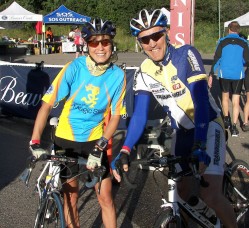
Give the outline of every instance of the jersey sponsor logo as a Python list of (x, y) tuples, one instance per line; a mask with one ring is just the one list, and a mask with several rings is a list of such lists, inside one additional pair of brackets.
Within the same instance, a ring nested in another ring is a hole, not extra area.
[(179, 97), (186, 93), (186, 88), (181, 89), (183, 90), (173, 93), (172, 92), (173, 97), (176, 97), (174, 98)]
[(200, 66), (196, 57), (192, 51), (190, 50), (188, 50), (188, 60), (191, 66), (192, 66), (192, 70), (195, 71), (201, 71)]
[(46, 92), (46, 94), (52, 94), (52, 93), (54, 89), (53, 85), (51, 85)]
[(126, 113), (127, 114), (123, 114), (121, 115), (122, 119), (127, 119), (128, 118), (128, 114)]
[(157, 99), (167, 99), (171, 97), (171, 95), (169, 94), (165, 95), (155, 95)]
[(90, 84), (86, 86), (85, 85), (86, 91), (90, 91), (92, 93), (88, 94), (87, 98), (85, 97), (82, 98), (82, 102), (83, 101), (88, 105), (89, 105), (90, 108), (94, 108), (94, 107), (96, 104), (98, 99), (97, 96), (98, 95), (100, 91), (99, 87), (94, 86), (91, 84)]
[(166, 88), (161, 88), (157, 89), (153, 89), (152, 92), (153, 94), (160, 93), (166, 90), (164, 89)]
[(161, 86), (161, 83), (152, 83), (154, 84), (150, 84), (150, 88), (153, 89), (157, 88)]
[(178, 84), (175, 84), (172, 86), (173, 90), (177, 90), (181, 88), (181, 84), (180, 83), (176, 83)]
[(217, 165), (218, 167), (220, 160), (220, 142), (221, 134), (220, 136), (221, 132), (220, 131), (216, 129), (215, 131), (215, 135), (214, 150), (214, 165)]
[(89, 108), (84, 105), (77, 103), (73, 103), (72, 108), (72, 109), (76, 109), (83, 113), (84, 114), (89, 114), (93, 113), (91, 114), (96, 114), (101, 112), (101, 110)]
[(179, 78), (177, 77), (179, 76), (175, 75), (171, 77), (171, 83), (175, 83), (175, 81)]
[(156, 98), (161, 99), (167, 99), (172, 97), (176, 98), (181, 96), (186, 93), (186, 88), (181, 89), (183, 90), (173, 93), (171, 94), (173, 95), (168, 94), (164, 95), (155, 95)]

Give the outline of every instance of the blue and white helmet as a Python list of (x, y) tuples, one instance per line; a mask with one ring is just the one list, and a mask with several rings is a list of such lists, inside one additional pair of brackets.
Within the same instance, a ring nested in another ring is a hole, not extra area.
[(141, 31), (146, 30), (153, 27), (157, 26), (166, 27), (167, 25), (167, 16), (159, 9), (157, 9), (151, 12), (145, 9), (144, 9), (140, 11), (137, 18), (135, 18), (131, 19), (130, 23), (130, 27), (132, 35), (134, 36), (138, 36), (138, 35)]
[(94, 18), (90, 21), (92, 22), (88, 22), (84, 23), (82, 30), (82, 36), (86, 41), (87, 42), (90, 38), (91, 36), (98, 35), (111, 35), (109, 36), (113, 39), (115, 37), (116, 33), (116, 28), (114, 24), (110, 21), (106, 20), (106, 22), (99, 18)]

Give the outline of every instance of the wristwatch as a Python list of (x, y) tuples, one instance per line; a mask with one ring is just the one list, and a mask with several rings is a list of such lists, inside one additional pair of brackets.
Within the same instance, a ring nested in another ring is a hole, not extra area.
[(99, 147), (99, 148), (103, 150), (106, 149), (108, 142), (108, 140), (106, 138), (102, 137), (97, 141), (96, 145)]

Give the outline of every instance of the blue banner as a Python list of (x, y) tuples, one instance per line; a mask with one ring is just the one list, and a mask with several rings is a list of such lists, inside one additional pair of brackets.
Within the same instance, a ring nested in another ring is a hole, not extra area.
[[(22, 64), (23, 65), (13, 64), (8, 64), (4, 65), (0, 65), (0, 102), (1, 112), (4, 114), (18, 116), (30, 119), (35, 119), (38, 111), (41, 105), (41, 99), (44, 93), (45, 93), (56, 76), (62, 68), (62, 66), (53, 67), (51, 66), (32, 65)], [(133, 79), (136, 68), (128, 69), (126, 69), (127, 86), (126, 97), (125, 97), (127, 108), (127, 115), (122, 117), (119, 125), (119, 129), (126, 129), (133, 112), (133, 99), (134, 95), (132, 87), (133, 83)], [(149, 119), (162, 119), (165, 115), (161, 107), (156, 102), (154, 98), (152, 97), (151, 101)], [(63, 103), (60, 103), (58, 106), (53, 108), (50, 117), (59, 116), (62, 109)]]
[(77, 13), (73, 11), (68, 9), (63, 5), (62, 4), (59, 8), (54, 11), (43, 17), (43, 23), (46, 24), (82, 24), (90, 21), (90, 17), (85, 16)]

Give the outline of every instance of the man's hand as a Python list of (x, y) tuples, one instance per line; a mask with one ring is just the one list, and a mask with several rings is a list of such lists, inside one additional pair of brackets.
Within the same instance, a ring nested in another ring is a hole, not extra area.
[(41, 156), (42, 155), (47, 153), (47, 151), (40, 147), (40, 144), (31, 144), (29, 147), (30, 150), (33, 156), (37, 159), (39, 159)]
[(212, 86), (213, 80), (213, 76), (214, 74), (210, 72), (209, 74), (208, 81), (208, 85), (210, 89)]
[(98, 147), (95, 147), (91, 153), (89, 155), (87, 162), (87, 168), (89, 169), (93, 169), (97, 167), (101, 166), (102, 159), (103, 153)]
[(117, 167), (117, 163), (120, 162), (120, 164), (121, 164), (124, 171), (127, 172), (128, 172), (129, 158), (129, 153), (130, 153), (129, 151), (125, 149), (121, 149), (120, 153), (117, 156), (111, 163), (111, 167), (113, 171), (113, 174), (115, 178), (118, 182), (121, 182), (121, 177), (119, 173), (118, 172)]
[(211, 161), (211, 159), (209, 155), (207, 154), (205, 150), (198, 148), (200, 149), (195, 149), (192, 153), (192, 155), (198, 158), (199, 162), (199, 174), (202, 175), (203, 175), (206, 169), (209, 165)]

